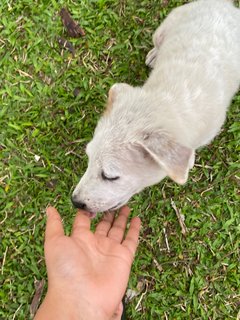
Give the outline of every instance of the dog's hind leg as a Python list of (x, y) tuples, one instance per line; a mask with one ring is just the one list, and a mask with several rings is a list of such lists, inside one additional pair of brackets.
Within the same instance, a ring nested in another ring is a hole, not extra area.
[(154, 68), (155, 63), (157, 54), (160, 47), (162, 43), (164, 38), (164, 34), (162, 29), (161, 26), (155, 31), (155, 32), (153, 35), (153, 40), (154, 48), (149, 51), (146, 57), (145, 64), (150, 67), (153, 68)]

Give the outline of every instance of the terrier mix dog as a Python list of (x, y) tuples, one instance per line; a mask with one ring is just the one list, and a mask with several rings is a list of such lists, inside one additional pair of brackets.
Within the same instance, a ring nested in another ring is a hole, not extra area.
[(240, 78), (240, 10), (236, 8), (230, 0), (199, 0), (174, 9), (153, 35), (154, 48), (147, 55), (146, 62), (152, 69), (150, 76), (142, 87), (134, 87), (123, 83), (116, 84), (110, 89), (106, 111), (97, 125), (93, 139), (88, 145), (86, 151), (89, 158), (89, 162), (87, 170), (73, 192), (72, 201), (76, 207), (85, 209), (93, 213), (117, 209), (127, 202), (131, 196), (146, 187), (157, 183), (167, 176), (179, 184), (183, 184), (187, 181), (189, 170), (193, 167), (195, 150), (209, 143), (218, 133), (225, 120), (227, 109), (231, 102), (233, 96), (239, 88)]

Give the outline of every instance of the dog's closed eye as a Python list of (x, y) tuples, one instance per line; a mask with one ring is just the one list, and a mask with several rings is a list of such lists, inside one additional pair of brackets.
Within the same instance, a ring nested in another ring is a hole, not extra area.
[(105, 174), (103, 170), (101, 173), (101, 176), (103, 180), (114, 181), (119, 179), (121, 177), (118, 176), (114, 177), (110, 177)]

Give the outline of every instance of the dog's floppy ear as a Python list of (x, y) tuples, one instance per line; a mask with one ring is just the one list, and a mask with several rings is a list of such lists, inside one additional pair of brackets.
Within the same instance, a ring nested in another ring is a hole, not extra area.
[(176, 182), (180, 184), (184, 184), (187, 181), (189, 169), (193, 166), (194, 162), (194, 152), (193, 150), (178, 143), (171, 138), (165, 133), (159, 132), (153, 132), (151, 133), (145, 133), (140, 143), (140, 144), (143, 149), (145, 156), (149, 156), (157, 162), (166, 172), (169, 177)]
[(125, 93), (131, 88), (132, 88), (131, 86), (125, 83), (116, 83), (111, 87), (109, 91), (108, 96), (107, 104), (105, 112), (106, 113), (110, 112), (113, 106), (113, 105), (117, 98), (121, 93)]

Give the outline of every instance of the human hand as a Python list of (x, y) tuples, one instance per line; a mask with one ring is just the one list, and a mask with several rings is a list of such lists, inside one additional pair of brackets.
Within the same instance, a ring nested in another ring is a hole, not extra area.
[(122, 208), (117, 218), (111, 213), (105, 214), (102, 220), (97, 226), (94, 233), (90, 231), (90, 219), (88, 213), (80, 210), (75, 219), (71, 236), (65, 236), (60, 215), (54, 207), (48, 207), (47, 212), (48, 217), (47, 221), (45, 239), (45, 254), (48, 277), (48, 291), (44, 301), (36, 315), (35, 320), (66, 319), (79, 319), (83, 320), (99, 319), (110, 320), (114, 315), (115, 311), (119, 309), (114, 319), (120, 319), (121, 315), (121, 301), (127, 286), (130, 271), (137, 245), (140, 227), (140, 220), (137, 216), (131, 220), (130, 227), (124, 240), (124, 235), (130, 210), (126, 207)]

